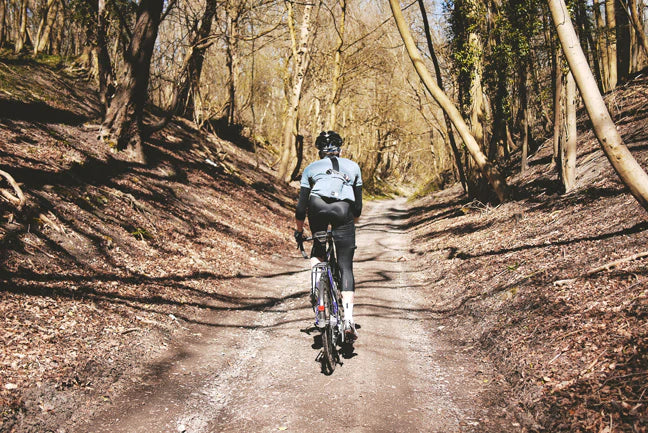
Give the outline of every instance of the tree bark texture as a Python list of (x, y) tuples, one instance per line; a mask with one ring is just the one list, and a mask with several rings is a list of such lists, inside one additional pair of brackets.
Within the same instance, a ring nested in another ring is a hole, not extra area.
[(608, 39), (606, 35), (606, 27), (601, 10), (601, 6), (604, 5), (604, 0), (599, 3), (595, 2), (593, 7), (595, 19), (597, 27), (597, 51), (601, 57), (600, 80), (602, 86), (603, 92), (607, 92), (610, 88), (609, 79), (609, 68), (608, 51), (609, 53)]
[(110, 143), (119, 149), (129, 148), (134, 154), (135, 159), (141, 162), (145, 162), (143, 150), (143, 112), (147, 97), (151, 58), (158, 31), (163, 4), (163, 0), (141, 0), (138, 9), (135, 27), (131, 41), (125, 55), (125, 61), (124, 70), (118, 84), (115, 96), (111, 102), (100, 131), (100, 138)]
[(342, 74), (343, 68), (343, 54), (344, 36), (347, 4), (347, 0), (339, 0), (341, 11), (339, 27), (337, 29), (337, 41), (334, 59), (334, 68), (332, 82), (331, 99), (329, 120), (327, 130), (336, 130), (337, 126), (337, 109), (340, 101), (343, 84), (343, 78)]
[(562, 179), (564, 188), (566, 193), (570, 192), (574, 188), (576, 173), (577, 126), (576, 111), (577, 108), (576, 87), (573, 75), (570, 71), (567, 75), (565, 90), (566, 126), (566, 139), (564, 142), (564, 148), (561, 153), (562, 171)]
[(231, 126), (236, 123), (237, 111), (236, 97), (238, 88), (239, 50), (238, 46), (239, 18), (240, 14), (234, 5), (230, 3), (226, 8), (226, 63), (228, 71), (228, 80), (227, 84), (228, 90), (227, 121), (227, 125)]
[(6, 24), (7, 0), (0, 0), (0, 48), (4, 47), (7, 39), (6, 36), (6, 31), (7, 27)]
[(20, 53), (23, 49), (25, 45), (27, 37), (27, 0), (20, 0), (19, 5), (19, 28), (18, 33), (15, 44), (15, 53)]
[(608, 90), (612, 90), (616, 88), (618, 79), (617, 68), (617, 46), (615, 0), (605, 0), (606, 38), (607, 36), (608, 58), (609, 86)]
[(209, 39), (217, 9), (217, 5), (216, 0), (207, 0), (205, 10), (203, 14), (199, 28), (192, 38), (191, 45), (186, 57), (183, 75), (178, 91), (177, 104), (179, 108), (179, 114), (183, 117), (188, 119), (199, 120), (197, 101), (200, 83), (206, 50), (212, 43)]
[(630, 153), (623, 141), (610, 116), (604, 101), (597, 87), (596, 83), (579, 43), (568, 13), (564, 0), (547, 0), (549, 5), (563, 50), (583, 99), (585, 106), (593, 125), (594, 131), (603, 150), (620, 178), (643, 208), (648, 210), (648, 176)]
[(647, 59), (648, 57), (648, 36), (645, 31), (643, 23), (641, 10), (638, 5), (638, 0), (628, 0), (628, 4), (630, 15), (631, 20), (637, 36), (639, 42)]
[[(446, 133), (454, 158), (454, 164), (457, 170), (464, 192), (469, 193), (466, 178), (461, 160), (461, 156), (455, 140), (454, 133), (450, 119), (447, 113), (443, 110), (444, 121), (446, 128)], [(440, 89), (444, 88), (439, 62), (434, 47), (431, 36), (427, 14), (423, 0), (418, 0), (423, 20), (428, 48), (434, 66), (437, 84)]]
[(457, 108), (443, 91), (435, 82), (425, 65), (420, 53), (405, 21), (398, 0), (390, 0), (390, 5), (399, 31), (415, 68), (426, 88), (441, 107), (449, 116), (453, 124), (461, 136), (471, 156), (479, 169), (493, 189), (500, 201), (506, 200), (508, 195), (506, 182), (495, 166), (486, 158)]
[(97, 76), (99, 84), (99, 95), (102, 106), (102, 115), (105, 115), (109, 105), (111, 96), (109, 89), (113, 86), (114, 76), (111, 62), (108, 50), (106, 33), (107, 31), (107, 21), (106, 0), (98, 0), (97, 24), (96, 35), (96, 42), (95, 55), (97, 63)]
[(630, 72), (631, 60), (631, 46), (630, 23), (627, 12), (622, 0), (615, 0), (616, 28), (617, 54), (617, 66), (618, 82), (624, 82), (628, 80)]
[(484, 116), (484, 97), (482, 84), (483, 66), (483, 44), (479, 34), (472, 32), (469, 35), (469, 44), (475, 56), (475, 61), (471, 72), (470, 93), (470, 112), (469, 112), (471, 132), (477, 142), (483, 150), (484, 140), (484, 129), (482, 123)]
[[(298, 43), (293, 31), (293, 44), (294, 72), (292, 78), (292, 85), (289, 92), (288, 103), (282, 137), (282, 149), (278, 171), (278, 177), (286, 181), (290, 181), (290, 166), (295, 156), (296, 139), (298, 135), (299, 110), (302, 93), (302, 89), (306, 74), (310, 61), (309, 45), (312, 28), (312, 22), (311, 17), (313, 5), (309, 4), (304, 7), (300, 32), (299, 42)], [(293, 16), (288, 19), (293, 22)], [(289, 8), (293, 6), (288, 2)]]
[(528, 169), (529, 139), (529, 103), (528, 92), (529, 72), (528, 65), (523, 62), (520, 66), (519, 80), (520, 80), (519, 92), (521, 115), (521, 122), (520, 126), (521, 132), (522, 149), (521, 156), (521, 168), (520, 166), (521, 173), (525, 173)]
[(35, 55), (45, 50), (49, 44), (51, 30), (58, 13), (58, 8), (59, 0), (47, 0), (47, 2), (43, 8), (36, 35), (34, 39), (34, 45), (33, 49)]
[(553, 164), (560, 170), (559, 161), (561, 161), (560, 146), (561, 138), (563, 129), (562, 124), (563, 120), (562, 111), (563, 81), (563, 76), (562, 67), (563, 63), (562, 52), (560, 48), (558, 48), (555, 55), (554, 70), (555, 79), (554, 96), (554, 111), (553, 134)]

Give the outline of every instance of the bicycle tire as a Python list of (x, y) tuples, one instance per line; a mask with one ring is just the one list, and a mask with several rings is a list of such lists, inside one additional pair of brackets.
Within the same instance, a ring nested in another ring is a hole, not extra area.
[(325, 308), (325, 317), (326, 323), (321, 335), (322, 341), (322, 368), (325, 374), (332, 374), (335, 369), (337, 362), (337, 354), (334, 330), (330, 320), (331, 316), (332, 308), (330, 284), (327, 273), (322, 276), (319, 287), (322, 292)]

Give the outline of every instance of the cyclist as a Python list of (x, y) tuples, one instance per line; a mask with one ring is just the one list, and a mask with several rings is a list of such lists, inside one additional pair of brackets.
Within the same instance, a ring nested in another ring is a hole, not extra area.
[[(319, 159), (306, 167), (301, 178), (300, 190), (295, 217), (296, 223), (295, 238), (298, 244), (302, 244), (304, 222), (307, 215), (311, 232), (325, 231), (330, 223), (333, 232), (342, 282), (342, 299), (345, 316), (344, 321), (346, 334), (350, 341), (357, 339), (357, 333), (353, 318), (354, 289), (353, 258), (356, 247), (355, 240), (355, 225), (362, 211), (362, 183), (361, 172), (358, 164), (348, 159), (339, 157), (343, 139), (335, 131), (322, 131), (317, 138), (315, 144), (319, 151)], [(314, 239), (311, 255), (311, 266), (325, 259), (325, 245)]]

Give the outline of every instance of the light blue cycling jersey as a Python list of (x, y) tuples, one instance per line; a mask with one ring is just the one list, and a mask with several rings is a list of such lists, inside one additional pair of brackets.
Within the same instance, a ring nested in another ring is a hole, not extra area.
[(355, 201), (353, 187), (362, 185), (361, 171), (357, 163), (349, 159), (336, 157), (339, 163), (339, 172), (343, 175), (336, 175), (333, 168), (332, 159), (328, 157), (315, 161), (307, 166), (302, 175), (300, 187), (311, 188), (311, 193), (323, 198), (331, 198), (342, 200)]

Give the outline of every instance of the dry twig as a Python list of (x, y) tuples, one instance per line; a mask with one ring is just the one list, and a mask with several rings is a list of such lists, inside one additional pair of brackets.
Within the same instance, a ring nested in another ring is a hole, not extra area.
[(16, 196), (5, 190), (0, 190), (0, 191), (5, 198), (11, 202), (19, 209), (20, 211), (26, 202), (24, 195), (21, 189), (17, 183), (10, 174), (4, 171), (0, 170), (0, 176), (4, 177), (13, 189)]
[(639, 259), (644, 257), (648, 257), (648, 250), (643, 252), (639, 253), (620, 259), (616, 260), (595, 268), (591, 269), (581, 276), (589, 276), (605, 270), (609, 270), (621, 264), (631, 261)]
[(569, 279), (557, 280), (553, 282), (553, 286), (564, 286), (573, 283), (576, 279), (593, 275), (599, 272), (609, 270), (618, 266), (621, 264), (646, 257), (648, 257), (648, 251), (644, 251), (621, 259), (616, 260), (600, 266), (593, 268), (586, 272), (580, 275), (575, 278)]

